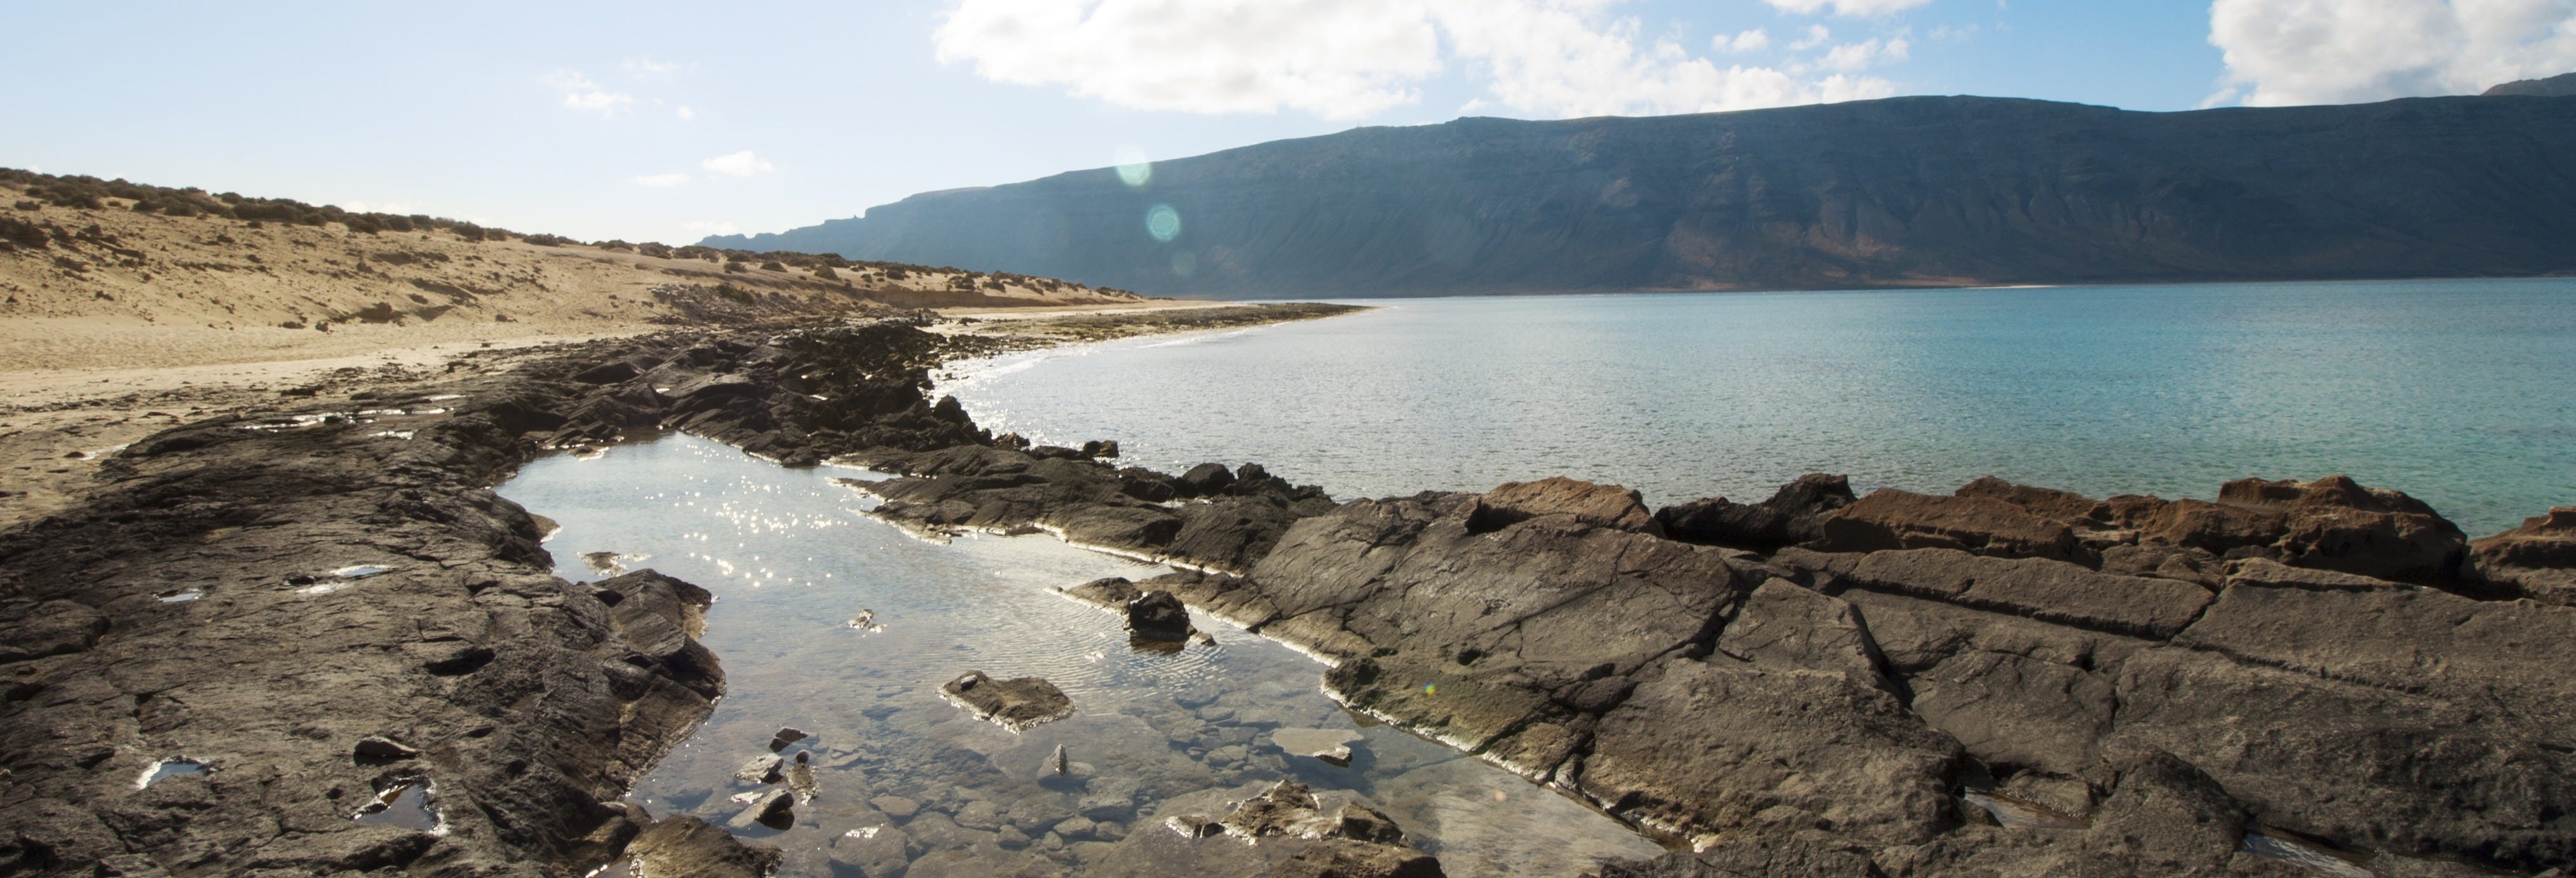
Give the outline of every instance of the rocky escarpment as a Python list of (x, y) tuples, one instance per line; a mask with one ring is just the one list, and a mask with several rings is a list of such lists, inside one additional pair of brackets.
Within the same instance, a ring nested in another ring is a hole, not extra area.
[[(2576, 738), (2569, 737), (2576, 610), (2529, 600), (2481, 568), (2550, 576), (2560, 535), (2546, 519), (2471, 550), (2456, 528), (2410, 497), (2332, 477), (2311, 482), (2235, 481), (2214, 501), (2086, 497), (1983, 479), (1945, 497), (1884, 490), (1856, 499), (1837, 478), (1809, 476), (1759, 505), (1708, 499), (1650, 514), (1633, 491), (1558, 478), (1465, 493), (1354, 501), (1294, 521), (1248, 569), (1180, 571), (1136, 583), (1085, 586), (1101, 593), (1163, 593), (1327, 660), (1326, 689), (1352, 707), (1421, 732), (1701, 848), (1643, 874), (2159, 874), (2192, 869), (2272, 869), (2246, 854), (2247, 836), (2312, 839), (2379, 854), (2383, 867), (2441, 874), (2446, 860), (2533, 871), (2576, 857)], [(1044, 497), (1075, 496), (1034, 463), (998, 479), (961, 473), (890, 482), (878, 491), (945, 504), (1078, 531), (1088, 516), (1125, 521), (1122, 505), (1050, 507)], [(1973, 801), (2045, 815), (2040, 826), (1999, 827)], [(1116, 481), (1092, 464), (1073, 480), (1098, 496)]]
[[(646, 816), (618, 802), (626, 786), (699, 723), (724, 687), (717, 661), (693, 640), (708, 593), (646, 570), (578, 587), (553, 576), (537, 520), (487, 488), (531, 455), (663, 429), (689, 429), (792, 461), (836, 453), (903, 452), (985, 440), (951, 401), (935, 406), (921, 394), (939, 338), (904, 325), (881, 324), (779, 332), (691, 333), (597, 343), (510, 367), (421, 385), (304, 388), (318, 400), (265, 417), (199, 421), (147, 437), (103, 465), (93, 496), (73, 510), (0, 535), (0, 692), (0, 871), (29, 874), (308, 874), (393, 869), (415, 874), (554, 874), (604, 863), (645, 825)], [(409, 824), (352, 817), (396, 787), (424, 789), (428, 818)]]

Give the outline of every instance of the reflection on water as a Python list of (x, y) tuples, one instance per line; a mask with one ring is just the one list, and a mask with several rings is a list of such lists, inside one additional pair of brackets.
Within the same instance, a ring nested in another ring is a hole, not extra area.
[[(1165, 817), (1219, 807), (1243, 788), (1287, 777), (1376, 804), (1455, 874), (1576, 875), (1604, 856), (1654, 856), (1660, 848), (1608, 817), (1447, 748), (1383, 726), (1362, 728), (1319, 691), (1321, 666), (1285, 648), (1200, 615), (1193, 622), (1214, 637), (1171, 652), (1133, 649), (1120, 619), (1051, 590), (1104, 576), (1148, 577), (1159, 568), (1071, 548), (1047, 537), (963, 537), (941, 546), (863, 517), (872, 500), (833, 480), (848, 470), (785, 470), (696, 437), (672, 436), (586, 460), (561, 455), (532, 463), (500, 492), (562, 525), (549, 546), (567, 580), (599, 579), (585, 553), (652, 554), (652, 568), (705, 586), (717, 596), (704, 641), (722, 659), (729, 690), (705, 725), (639, 784), (633, 795), (657, 816), (686, 812), (788, 852), (782, 875), (831, 875), (833, 860), (874, 874), (892, 859), (936, 860), (955, 873), (1008, 874), (1027, 869), (1120, 872), (1180, 840), (1159, 827)], [(973, 669), (998, 677), (1044, 676), (1073, 698), (1074, 716), (1013, 734), (942, 701), (939, 685)], [(1351, 735), (1349, 766), (1283, 752), (1273, 741), (1277, 729), (1320, 729)], [(735, 778), (783, 726), (808, 733), (777, 752), (786, 763), (773, 784)], [(792, 790), (793, 822), (777, 831), (744, 814), (772, 790)]]

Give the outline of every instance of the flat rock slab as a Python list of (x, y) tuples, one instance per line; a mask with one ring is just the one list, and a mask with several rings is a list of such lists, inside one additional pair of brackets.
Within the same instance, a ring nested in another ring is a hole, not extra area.
[(1289, 755), (1312, 757), (1333, 765), (1347, 767), (1352, 759), (1351, 744), (1361, 740), (1365, 737), (1355, 730), (1296, 728), (1281, 728), (1272, 732), (1272, 742)]
[(1072, 701), (1057, 686), (1042, 678), (1032, 676), (997, 681), (978, 669), (942, 685), (941, 694), (951, 702), (974, 713), (977, 718), (993, 722), (1015, 732), (1069, 716), (1073, 709)]

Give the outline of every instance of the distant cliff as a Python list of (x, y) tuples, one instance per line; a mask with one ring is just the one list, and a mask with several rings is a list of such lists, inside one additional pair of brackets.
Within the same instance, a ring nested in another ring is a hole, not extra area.
[[(708, 238), (709, 246), (784, 249), (1039, 274), (1154, 293), (1245, 297), (1676, 289), (1780, 289), (2044, 283), (2527, 275), (2576, 272), (2576, 98), (2427, 98), (2373, 104), (2156, 113), (2016, 99), (1918, 97), (1731, 113), (1533, 122), (1483, 118), (1280, 141), (1155, 164), (1143, 186), (1130, 186), (1112, 169), (1078, 171), (1011, 185), (925, 193), (848, 218), (777, 234)], [(1169, 206), (1168, 239), (1157, 239), (1148, 213)]]
[(2568, 73), (2551, 77), (2517, 81), (2496, 85), (2483, 92), (2481, 96), (2521, 96), (2554, 97), (2576, 96), (2576, 73)]

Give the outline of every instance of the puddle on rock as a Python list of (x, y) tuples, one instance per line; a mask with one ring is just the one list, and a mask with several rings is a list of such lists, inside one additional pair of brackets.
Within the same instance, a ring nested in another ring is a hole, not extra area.
[(138, 790), (147, 788), (152, 784), (168, 777), (183, 775), (203, 775), (209, 773), (208, 765), (200, 761), (183, 757), (174, 757), (161, 760), (148, 767), (138, 776), (135, 786)]
[(443, 834), (442, 821), (435, 812), (429, 781), (416, 779), (400, 781), (381, 792), (352, 818), (357, 822), (368, 825), (386, 825)]
[(366, 564), (361, 564), (342, 567), (331, 571), (330, 575), (346, 579), (356, 579), (369, 577), (393, 571), (398, 568), (386, 565)]
[(203, 597), (205, 593), (203, 590), (194, 588), (159, 593), (154, 596), (162, 603), (182, 603), (196, 600)]
[[(1664, 848), (1613, 819), (1506, 771), (1391, 727), (1361, 723), (1320, 692), (1322, 665), (1285, 647), (1193, 612), (1193, 624), (1211, 637), (1169, 653), (1131, 648), (1122, 620), (1052, 590), (1109, 575), (1141, 579), (1164, 569), (1070, 547), (1051, 537), (962, 536), (944, 545), (922, 541), (864, 515), (876, 500), (836, 482), (831, 468), (786, 470), (708, 440), (673, 435), (645, 444), (617, 446), (596, 462), (557, 456), (531, 463), (499, 493), (557, 521), (558, 576), (595, 581), (580, 553), (611, 550), (651, 551), (658, 571), (702, 585), (717, 595), (704, 641), (722, 660), (729, 690), (707, 722), (638, 784), (631, 796), (656, 815), (688, 813), (786, 852), (780, 876), (826, 876), (855, 868), (870, 875), (911, 859), (943, 874), (1121, 871), (1141, 863), (1174, 868), (1171, 844), (1192, 844), (1161, 828), (1166, 818), (1213, 809), (1241, 789), (1288, 778), (1383, 809), (1450, 874), (1579, 875), (1606, 857), (1655, 857)], [(1072, 699), (1073, 715), (1014, 734), (947, 703), (940, 685), (976, 669), (998, 679), (1037, 675)], [(1348, 766), (1280, 750), (1275, 731), (1308, 730), (1349, 742)], [(775, 781), (736, 778), (784, 726), (809, 734), (777, 752), (784, 762)], [(771, 831), (746, 814), (775, 790), (794, 790), (788, 828)]]

